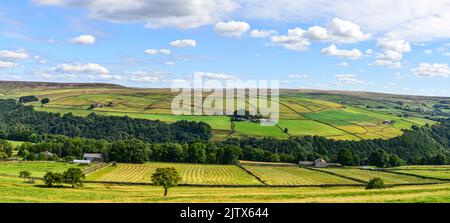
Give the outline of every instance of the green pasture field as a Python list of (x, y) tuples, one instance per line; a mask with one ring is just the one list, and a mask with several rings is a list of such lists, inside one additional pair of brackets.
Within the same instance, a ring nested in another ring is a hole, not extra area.
[(323, 168), (321, 170), (337, 174), (344, 176), (353, 178), (367, 182), (371, 179), (376, 177), (380, 177), (384, 180), (385, 184), (418, 184), (423, 183), (440, 182), (435, 180), (425, 179), (417, 177), (385, 172), (367, 170), (355, 168)]
[(9, 142), (13, 145), (14, 148), (18, 148), (19, 147), (26, 142), (19, 141), (7, 140)]
[(232, 136), (238, 136), (269, 137), (284, 138), (288, 138), (288, 135), (284, 133), (281, 129), (276, 126), (261, 126), (260, 123), (255, 123), (243, 121), (237, 121), (239, 122), (234, 122), (234, 128), (235, 132)]
[(352, 123), (353, 122), (364, 122), (368, 121), (371, 122), (382, 121), (378, 119), (376, 119), (367, 115), (347, 112), (345, 111), (337, 110), (333, 110), (331, 111), (327, 111), (316, 113), (311, 113), (303, 114), (303, 116), (309, 119), (316, 120), (327, 123), (327, 124), (336, 125), (347, 125)]
[(315, 121), (309, 120), (280, 120), (278, 125), (283, 129), (288, 127), (288, 132), (290, 135), (297, 136), (310, 135), (311, 132), (314, 132), (315, 135), (325, 136), (346, 135), (348, 134), (344, 132), (331, 126), (320, 123)]
[(135, 186), (86, 183), (83, 188), (48, 188), (38, 187), (44, 183), (37, 181), (35, 185), (23, 183), (23, 179), (15, 177), (0, 176), (0, 202), (11, 203), (27, 203), (31, 202), (40, 203), (50, 202), (57, 203), (108, 203), (112, 202), (119, 203), (153, 203), (157, 202), (188, 203), (200, 202), (204, 203), (243, 202), (263, 202), (278, 203), (282, 202), (329, 203), (344, 203), (365, 202), (374, 203), (387, 202), (400, 203), (409, 202), (414, 203), (425, 202), (429, 203), (440, 202), (450, 202), (450, 184), (393, 187), (381, 190), (366, 190), (362, 187), (334, 187), (318, 188), (314, 187), (286, 188), (271, 188), (265, 187), (245, 188), (203, 187), (180, 187), (171, 188), (167, 197), (162, 197), (163, 191), (162, 187), (148, 186)]
[(81, 167), (76, 164), (71, 164), (63, 162), (50, 162), (28, 161), (9, 161), (7, 162), (0, 162), (0, 174), (4, 174), (14, 176), (19, 176), (20, 171), (29, 171), (32, 175), (32, 177), (43, 177), (47, 171), (57, 172), (62, 172), (72, 167), (79, 168), (81, 169), (85, 167)]
[(359, 184), (356, 181), (350, 180), (329, 174), (303, 168), (296, 166), (271, 166), (263, 165), (265, 166), (251, 165), (243, 165), (244, 169), (245, 168), (260, 178), (269, 185), (315, 185), (338, 184)]
[(172, 167), (176, 168), (179, 172), (182, 179), (180, 183), (185, 184), (214, 185), (261, 185), (261, 183), (253, 176), (249, 174), (237, 166), (231, 165), (217, 165), (195, 164), (163, 163), (148, 163), (144, 164), (117, 164), (117, 167), (109, 166), (102, 169), (87, 176), (87, 180), (97, 181), (120, 182), (128, 182), (151, 183), (151, 176), (157, 168)]

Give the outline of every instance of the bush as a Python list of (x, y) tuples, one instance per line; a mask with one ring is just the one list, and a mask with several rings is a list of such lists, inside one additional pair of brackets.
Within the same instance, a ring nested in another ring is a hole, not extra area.
[(39, 101), (39, 99), (33, 95), (28, 95), (30, 96), (23, 96), (19, 98), (19, 102), (22, 103), (26, 103), (30, 102)]
[(384, 181), (384, 180), (378, 177), (374, 177), (376, 178), (372, 178), (368, 183), (366, 187), (366, 189), (381, 189), (385, 188)]
[(22, 171), (19, 173), (19, 177), (24, 179), (24, 182), (29, 183), (33, 183), (34, 181), (32, 177), (31, 179), (31, 173), (28, 171)]
[(41, 98), (41, 103), (44, 104), (46, 104), (50, 102), (49, 98), (43, 98), (42, 100)]

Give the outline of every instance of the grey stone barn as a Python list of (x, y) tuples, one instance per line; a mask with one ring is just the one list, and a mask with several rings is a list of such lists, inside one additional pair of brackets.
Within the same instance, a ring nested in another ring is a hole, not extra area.
[(307, 166), (323, 168), (328, 167), (340, 167), (341, 165), (337, 163), (327, 163), (324, 159), (320, 158), (317, 159), (313, 161), (299, 161), (299, 165), (302, 166)]
[(89, 160), (91, 162), (103, 162), (103, 156), (102, 154), (94, 153), (85, 153), (83, 156), (83, 160)]

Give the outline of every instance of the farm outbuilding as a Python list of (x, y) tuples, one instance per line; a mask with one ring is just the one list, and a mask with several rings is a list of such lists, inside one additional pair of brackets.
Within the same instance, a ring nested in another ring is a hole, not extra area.
[(74, 160), (70, 163), (75, 164), (89, 164), (92, 162), (89, 160)]
[(299, 165), (304, 166), (317, 167), (321, 168), (328, 167), (337, 167), (341, 166), (340, 164), (336, 163), (327, 163), (324, 159), (320, 158), (317, 159), (313, 161), (299, 161)]
[(89, 160), (91, 162), (103, 162), (103, 155), (98, 153), (85, 153), (83, 156), (83, 160)]

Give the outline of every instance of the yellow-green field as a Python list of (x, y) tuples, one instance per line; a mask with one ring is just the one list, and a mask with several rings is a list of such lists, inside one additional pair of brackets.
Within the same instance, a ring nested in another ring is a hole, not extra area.
[(337, 174), (344, 176), (353, 178), (367, 182), (371, 179), (377, 177), (382, 178), (386, 184), (414, 184), (427, 183), (438, 182), (440, 181), (429, 179), (425, 179), (417, 177), (385, 172), (368, 170), (361, 169), (355, 168), (325, 168), (321, 170)]
[(182, 179), (180, 183), (185, 184), (212, 185), (261, 185), (261, 183), (254, 177), (237, 166), (231, 165), (214, 165), (192, 164), (162, 163), (149, 163), (145, 164), (117, 164), (117, 166), (109, 166), (87, 176), (87, 180), (97, 181), (118, 182), (127, 182), (150, 183), (150, 179), (156, 168), (173, 167), (177, 169)]
[(299, 167), (298, 165), (290, 166), (272, 166), (266, 165), (262, 166), (254, 165), (243, 165), (243, 167), (264, 181), (267, 185), (292, 185), (301, 186), (308, 185), (347, 184), (358, 184), (358, 182), (339, 177), (333, 175), (320, 172)]
[(163, 197), (163, 188), (153, 186), (135, 186), (86, 183), (83, 188), (47, 188), (39, 187), (40, 181), (36, 181), (37, 185), (24, 184), (21, 178), (0, 176), (0, 202), (13, 203), (27, 202), (82, 203), (105, 203), (109, 202), (134, 203), (174, 202), (191, 203), (201, 202), (205, 203), (234, 202), (260, 202), (283, 203), (299, 202), (312, 203), (320, 202), (324, 203), (383, 202), (415, 202), (450, 202), (450, 184), (411, 186), (402, 186), (378, 190), (366, 190), (362, 187), (329, 187), (323, 188), (315, 187), (293, 188), (277, 188), (257, 187), (253, 188), (193, 187), (177, 187), (170, 189), (167, 197)]

